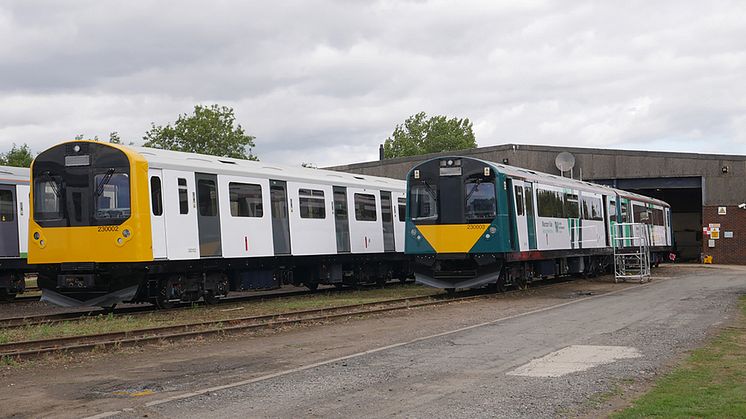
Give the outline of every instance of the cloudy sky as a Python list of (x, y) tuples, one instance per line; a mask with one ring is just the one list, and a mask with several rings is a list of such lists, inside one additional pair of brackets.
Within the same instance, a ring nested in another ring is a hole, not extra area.
[(0, 152), (15, 143), (28, 143), (35, 152), (80, 133), (107, 138), (110, 131), (118, 131), (125, 141), (140, 143), (151, 122), (167, 124), (200, 103), (232, 106), (241, 124), (257, 138), (255, 152), (262, 160), (291, 164), (309, 161), (320, 166), (376, 159), (378, 145), (408, 116), (418, 112), (471, 118), (480, 147), (510, 142), (540, 144), (746, 154), (746, 2), (740, 1), (422, 1), (141, 1), (63, 1), (3, 0), (0, 4)]

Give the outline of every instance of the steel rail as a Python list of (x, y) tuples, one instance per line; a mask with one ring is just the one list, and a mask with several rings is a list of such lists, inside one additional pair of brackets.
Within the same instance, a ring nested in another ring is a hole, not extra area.
[(151, 341), (161, 341), (218, 334), (226, 334), (249, 330), (269, 329), (277, 327), (329, 320), (359, 315), (366, 315), (428, 306), (441, 305), (493, 296), (495, 294), (479, 294), (460, 297), (439, 298), (435, 296), (423, 296), (384, 300), (374, 302), (256, 316), (199, 322), (177, 325), (138, 329), (129, 331), (25, 341), (0, 344), (0, 357), (11, 358), (27, 358), (48, 353), (87, 350), (106, 347), (138, 344)]

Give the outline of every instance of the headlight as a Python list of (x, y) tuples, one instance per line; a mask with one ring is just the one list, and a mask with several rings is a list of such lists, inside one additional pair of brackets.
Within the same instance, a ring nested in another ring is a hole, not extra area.
[(491, 226), (489, 229), (489, 231), (491, 234), (495, 234), (497, 232), (497, 228), (495, 226)]
[(122, 231), (122, 233), (123, 237), (127, 238), (130, 237), (131, 233), (129, 229), (126, 229)]
[(34, 232), (33, 236), (34, 240), (39, 240), (40, 236), (39, 232)]

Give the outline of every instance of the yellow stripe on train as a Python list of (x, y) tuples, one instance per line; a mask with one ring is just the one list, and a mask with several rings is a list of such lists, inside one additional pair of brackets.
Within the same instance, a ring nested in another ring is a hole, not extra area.
[(477, 241), (491, 224), (437, 224), (435, 225), (417, 225), (417, 229), (437, 253), (468, 253)]

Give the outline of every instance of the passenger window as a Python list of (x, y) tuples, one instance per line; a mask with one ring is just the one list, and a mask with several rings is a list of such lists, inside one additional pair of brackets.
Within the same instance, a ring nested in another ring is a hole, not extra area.
[(520, 216), (524, 215), (524, 207), (523, 188), (520, 186), (516, 185), (514, 189), (515, 191), (515, 195), (516, 205), (517, 215)]
[(602, 200), (599, 198), (582, 196), (582, 210), (583, 208), (582, 218), (586, 220), (603, 221)]
[(217, 216), (217, 197), (215, 183), (213, 180), (201, 179), (198, 182), (198, 192), (199, 214), (202, 216)]
[(610, 220), (616, 221), (616, 205), (615, 201), (609, 201), (609, 216)]
[(321, 219), (325, 219), (325, 208), (324, 193), (322, 190), (299, 189), (300, 218)]
[(230, 205), (231, 215), (235, 217), (263, 217), (263, 207), (261, 186), (256, 184), (233, 183), (232, 181), (229, 185)]
[(376, 203), (375, 196), (370, 194), (362, 194), (356, 193), (354, 196), (355, 209), (356, 221), (376, 221), (377, 219)]
[(179, 202), (180, 214), (189, 214), (188, 190), (187, 183), (186, 179), (182, 178), (178, 178), (178, 194)]
[(404, 198), (398, 198), (398, 218), (400, 222), (405, 222), (406, 216), (406, 199)]
[(163, 213), (162, 196), (161, 183), (161, 179), (155, 175), (150, 178), (151, 193), (152, 211), (154, 216), (161, 216)]
[(0, 190), (0, 222), (10, 222), (14, 221), (15, 217), (15, 211), (12, 191), (8, 190)]
[(539, 217), (563, 218), (564, 207), (563, 196), (560, 192), (542, 189), (537, 189), (537, 208)]
[(565, 218), (580, 218), (580, 212), (578, 200), (578, 195), (574, 194), (567, 193), (565, 196)]

